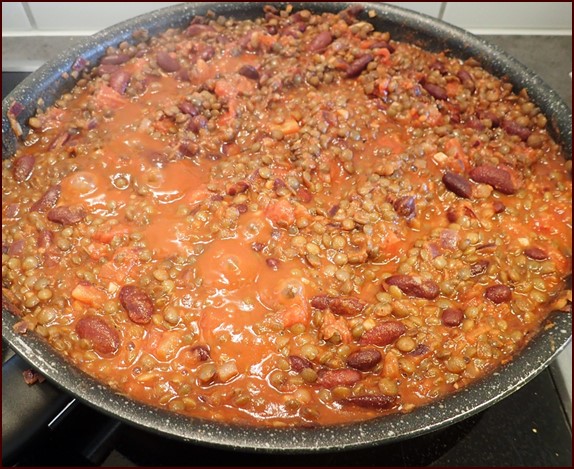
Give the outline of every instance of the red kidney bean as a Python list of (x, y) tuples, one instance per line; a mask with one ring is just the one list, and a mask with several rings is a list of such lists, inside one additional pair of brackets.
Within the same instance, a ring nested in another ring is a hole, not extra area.
[(120, 345), (120, 337), (117, 331), (113, 328), (102, 318), (95, 316), (86, 316), (79, 320), (75, 328), (80, 338), (90, 341), (94, 349), (98, 352), (104, 354), (111, 354), (117, 351)]
[(250, 185), (245, 181), (238, 181), (227, 188), (227, 194), (231, 196), (234, 196), (238, 194), (246, 192), (249, 189)]
[(121, 53), (117, 53), (119, 54), (114, 54), (108, 55), (102, 58), (100, 62), (100, 64), (107, 65), (118, 65), (122, 64), (126, 62), (131, 58), (129, 55)]
[(255, 242), (251, 244), (251, 248), (256, 252), (260, 252), (264, 249), (265, 245), (263, 243)]
[(323, 31), (314, 37), (310, 43), (309, 42), (308, 50), (312, 52), (316, 52), (324, 50), (327, 46), (331, 44), (333, 40), (332, 34), (328, 31)]
[(304, 370), (306, 368), (311, 368), (313, 367), (312, 363), (308, 360), (304, 358), (297, 355), (291, 355), (288, 357), (291, 367), (292, 371), (300, 372)]
[(7, 254), (10, 256), (15, 257), (13, 256), (18, 256), (22, 253), (24, 246), (24, 240), (17, 240), (10, 244), (9, 249), (8, 247)]
[(193, 116), (190, 120), (188, 126), (188, 130), (193, 131), (191, 132), (197, 133), (202, 129), (206, 128), (207, 126), (207, 119), (202, 115), (196, 115), (198, 116)]
[(467, 198), (472, 198), (472, 187), (470, 181), (464, 177), (458, 174), (453, 172), (448, 171), (442, 176), (442, 181), (447, 189), (460, 197)]
[(524, 250), (524, 254), (529, 258), (535, 260), (544, 260), (548, 259), (549, 256), (546, 251), (545, 251), (538, 247), (532, 246), (533, 247), (529, 247)]
[(23, 375), (24, 380), (28, 385), (32, 385), (36, 383), (41, 383), (45, 381), (45, 377), (35, 370), (31, 369), (30, 369), (23, 371), (22, 375)]
[(414, 196), (404, 196), (399, 198), (393, 203), (393, 207), (397, 214), (409, 220), (413, 218), (416, 214), (416, 204)]
[(182, 101), (178, 106), (181, 112), (189, 115), (193, 117), (193, 116), (197, 116), (199, 113), (198, 109), (194, 105), (187, 101)]
[(210, 357), (210, 351), (208, 346), (206, 345), (196, 345), (190, 349), (190, 353), (196, 357), (198, 361), (206, 361), (211, 358)]
[(426, 82), (425, 81), (422, 85), (422, 86), (433, 98), (441, 100), (447, 100), (448, 97), (445, 89), (441, 86)]
[(440, 293), (439, 288), (437, 283), (431, 280), (422, 280), (409, 275), (395, 275), (386, 279), (386, 283), (389, 285), (395, 285), (404, 293), (411, 296), (428, 299), (435, 299)]
[(464, 313), (461, 309), (457, 308), (447, 308), (442, 312), (441, 318), (442, 324), (448, 327), (455, 327), (461, 324), (464, 317)]
[(486, 272), (490, 264), (488, 260), (480, 260), (470, 266), (471, 275), (474, 277), (483, 273)]
[(423, 344), (418, 344), (416, 348), (412, 351), (407, 354), (408, 355), (415, 356), (419, 356), (424, 355), (431, 351), (430, 350), (430, 349), (427, 345)]
[(14, 179), (19, 182), (22, 182), (28, 180), (32, 173), (35, 163), (35, 157), (30, 155), (24, 155), (14, 160), (13, 165), (13, 169)]
[(148, 324), (154, 311), (154, 306), (152, 300), (144, 290), (134, 285), (125, 285), (120, 289), (119, 296), (120, 303), (126, 310), (130, 319), (134, 322), (140, 324)]
[(472, 116), (465, 121), (465, 125), (470, 128), (480, 131), (484, 130), (485, 127), (481, 121), (477, 118), (473, 116)]
[(274, 271), (277, 271), (279, 268), (280, 262), (278, 259), (274, 258), (269, 258), (267, 259), (266, 260), (266, 265)]
[(41, 196), (39, 200), (34, 203), (29, 210), (33, 211), (43, 212), (55, 206), (58, 201), (60, 197), (61, 191), (61, 184), (55, 184), (57, 185), (50, 186), (45, 193)]
[(386, 41), (382, 40), (376, 42), (369, 47), (372, 49), (385, 49), (389, 50), (390, 53), (393, 53), (396, 49), (390, 44)]
[(37, 241), (37, 247), (40, 248), (44, 248), (44, 249), (48, 247), (52, 244), (54, 238), (54, 234), (51, 230), (43, 229), (45, 230), (41, 230), (38, 234)]
[(83, 207), (79, 206), (61, 206), (50, 209), (47, 214), (47, 219), (53, 222), (64, 225), (71, 225), (79, 222), (84, 219), (87, 215), (87, 213)]
[(521, 140), (526, 141), (530, 135), (531, 135), (532, 131), (526, 127), (519, 124), (512, 120), (504, 119), (500, 125), (502, 129), (506, 131), (509, 134), (518, 136)]
[(443, 62), (436, 60), (434, 62), (430, 64), (430, 68), (433, 70), (437, 70), (438, 71), (443, 75), (447, 72), (445, 64)]
[(215, 31), (214, 28), (208, 25), (198, 24), (191, 24), (185, 31), (186, 36), (194, 37), (202, 34), (207, 32), (211, 32)]
[(397, 397), (385, 395), (380, 394), (378, 395), (373, 395), (351, 396), (350, 397), (338, 400), (337, 402), (344, 406), (355, 406), (363, 408), (378, 410), (387, 409), (391, 407), (395, 402)]
[(382, 357), (381, 353), (375, 349), (363, 349), (350, 354), (347, 358), (346, 362), (349, 367), (362, 371), (367, 371), (372, 369), (381, 361)]
[(403, 323), (391, 320), (380, 324), (369, 330), (363, 333), (360, 339), (360, 343), (363, 345), (371, 345), (384, 346), (392, 343), (405, 333), (407, 329)]
[(260, 77), (260, 75), (258, 71), (254, 66), (249, 64), (244, 64), (246, 65), (241, 66), (237, 73), (249, 79), (257, 81)]
[(304, 188), (300, 188), (297, 192), (297, 197), (301, 203), (308, 203), (312, 201), (313, 197), (311, 193), (311, 192)]
[(195, 143), (188, 141), (184, 141), (179, 145), (178, 149), (182, 154), (183, 155), (187, 157), (191, 157), (196, 156), (199, 150), (199, 146)]
[(476, 182), (488, 184), (492, 186), (495, 189), (505, 194), (514, 194), (518, 188), (510, 173), (506, 170), (489, 165), (481, 165), (483, 166), (478, 166), (472, 169), (469, 174), (470, 178)]
[(338, 211), (340, 207), (338, 204), (333, 206), (328, 210), (327, 214), (330, 218), (331, 217), (335, 216)]
[(6, 218), (16, 218), (20, 212), (20, 203), (11, 203), (7, 205), (6, 210)]
[(371, 54), (365, 54), (352, 62), (348, 67), (346, 73), (346, 78), (353, 78), (359, 76), (362, 72), (374, 58)]
[(461, 82), (463, 86), (471, 91), (471, 93), (475, 91), (475, 83), (470, 73), (465, 70), (461, 69), (457, 74), (457, 76)]
[(110, 87), (120, 94), (124, 94), (126, 90), (131, 78), (131, 74), (123, 70), (117, 70), (110, 75), (109, 84)]
[(493, 202), (493, 209), (496, 214), (497, 214), (501, 213), (505, 211), (506, 207), (504, 203), (498, 200), (497, 200)]
[(157, 64), (164, 72), (169, 73), (177, 71), (180, 69), (180, 64), (178, 60), (170, 55), (167, 51), (161, 51), (156, 54), (156, 60)]
[(494, 286), (487, 287), (485, 291), (485, 297), (494, 303), (497, 304), (510, 301), (512, 297), (512, 291), (508, 286), (504, 285), (492, 285)]
[(323, 310), (328, 308), (335, 314), (347, 316), (357, 315), (362, 312), (366, 305), (363, 301), (353, 297), (345, 296), (334, 297), (326, 295), (316, 295), (311, 300), (311, 306), (315, 308)]
[(319, 371), (317, 383), (321, 386), (327, 388), (333, 388), (337, 386), (351, 386), (357, 383), (361, 378), (361, 374), (359, 371), (351, 369), (339, 369), (335, 370), (323, 370)]
[(490, 111), (482, 110), (477, 112), (477, 115), (479, 119), (484, 120), (482, 119), (487, 119), (491, 121), (492, 125), (492, 127), (496, 127), (500, 126), (500, 118), (494, 113)]

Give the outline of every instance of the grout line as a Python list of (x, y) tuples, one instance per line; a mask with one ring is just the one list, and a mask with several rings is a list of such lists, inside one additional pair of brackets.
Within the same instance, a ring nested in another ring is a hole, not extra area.
[(438, 18), (439, 20), (443, 20), (447, 5), (447, 2), (441, 2), (441, 5), (439, 11)]
[(28, 2), (22, 2), (22, 5), (28, 19), (33, 29), (38, 29), (37, 23), (29, 5)]

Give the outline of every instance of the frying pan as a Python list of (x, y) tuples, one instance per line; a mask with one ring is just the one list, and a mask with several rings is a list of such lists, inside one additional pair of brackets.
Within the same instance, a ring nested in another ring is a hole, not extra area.
[[(406, 414), (396, 414), (358, 423), (314, 428), (258, 428), (225, 424), (181, 416), (131, 400), (114, 392), (74, 367), (38, 336), (31, 334), (23, 337), (12, 331), (17, 318), (3, 308), (2, 315), (2, 336), (18, 354), (52, 383), (83, 402), (121, 420), (160, 434), (207, 445), (254, 451), (308, 452), (346, 450), (410, 438), (452, 424), (478, 412), (508, 396), (540, 373), (571, 340), (572, 314), (561, 312), (552, 313), (539, 333), (514, 360), (460, 392)], [(571, 112), (555, 92), (529, 70), (497, 48), (462, 30), (430, 17), (389, 5), (363, 2), (364, 10), (358, 17), (371, 22), (377, 29), (389, 31), (393, 39), (410, 42), (432, 51), (448, 51), (449, 55), (463, 59), (474, 57), (495, 76), (507, 76), (517, 91), (526, 87), (531, 98), (548, 118), (549, 130), (571, 159), (572, 145), (572, 127)], [(12, 157), (18, 143), (10, 128), (6, 113), (14, 101), (25, 107), (17, 119), (26, 133), (28, 119), (33, 114), (38, 97), (50, 106), (59, 95), (72, 87), (75, 81), (66, 74), (79, 56), (95, 64), (109, 46), (114, 46), (123, 41), (133, 42), (131, 32), (144, 27), (153, 35), (172, 27), (185, 27), (194, 15), (203, 15), (210, 9), (217, 13), (241, 19), (252, 18), (262, 14), (263, 3), (193, 3), (173, 6), (123, 22), (86, 39), (83, 43), (62, 53), (25, 80), (2, 102), (2, 126), (3, 158)], [(352, 4), (344, 2), (294, 3), (294, 9), (308, 9), (314, 12), (337, 12)], [(377, 12), (377, 18), (367, 19), (366, 12), (371, 9)], [(287, 3), (274, 3), (278, 7), (284, 7)]]

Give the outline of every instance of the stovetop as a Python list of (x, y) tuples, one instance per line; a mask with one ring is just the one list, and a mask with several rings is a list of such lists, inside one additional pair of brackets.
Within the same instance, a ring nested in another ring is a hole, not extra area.
[[(206, 466), (445, 466), (572, 466), (572, 435), (570, 425), (552, 373), (547, 369), (520, 390), (488, 409), (459, 423), (438, 431), (405, 441), (358, 450), (305, 455), (251, 453), (213, 448), (169, 439), (116, 420), (80, 403), (74, 401), (52, 421), (19, 460), (19, 466)], [(2, 88), (3, 97), (29, 73), (2, 73)], [(10, 353), (3, 345), (3, 359)], [(2, 399), (11, 399), (4, 394)]]

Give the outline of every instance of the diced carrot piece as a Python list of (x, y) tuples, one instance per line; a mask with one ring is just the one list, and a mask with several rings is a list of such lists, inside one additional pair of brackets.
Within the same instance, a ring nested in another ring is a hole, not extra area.
[(300, 128), (299, 124), (296, 120), (292, 118), (289, 118), (282, 124), (274, 127), (274, 129), (278, 129), (279, 130), (285, 135), (290, 135), (298, 132)]
[(397, 355), (389, 351), (384, 357), (383, 370), (385, 377), (390, 378), (399, 378), (399, 364)]
[(99, 231), (94, 234), (92, 238), (93, 239), (102, 243), (110, 243), (116, 235), (124, 235), (130, 233), (130, 228), (126, 226), (122, 225), (114, 225), (112, 228)]
[(293, 304), (281, 312), (281, 317), (284, 327), (286, 328), (298, 323), (308, 325), (310, 317), (309, 309), (303, 305), (299, 304)]
[(99, 273), (99, 277), (118, 283), (123, 283), (130, 274), (139, 261), (139, 257), (137, 251), (131, 248), (122, 248), (117, 251), (114, 260), (101, 265)]
[(491, 328), (491, 327), (485, 324), (479, 324), (473, 329), (467, 333), (466, 334), (467, 341), (472, 344), (476, 343), (476, 341), (481, 334), (488, 332)]
[(92, 243), (90, 243), (85, 249), (88, 254), (92, 259), (97, 260), (101, 259), (103, 256), (104, 258), (107, 253), (107, 246), (104, 244), (96, 242)]
[(97, 306), (102, 304), (106, 301), (107, 297), (105, 293), (100, 290), (96, 287), (92, 285), (80, 283), (73, 289), (71, 295), (74, 299), (86, 304), (93, 306)]
[(287, 200), (282, 199), (268, 205), (265, 211), (265, 216), (278, 226), (287, 227), (293, 224), (295, 220), (294, 207)]
[(326, 311), (323, 316), (323, 322), (321, 328), (321, 335), (323, 339), (328, 340), (335, 335), (338, 335), (343, 343), (350, 343), (352, 340), (352, 335), (345, 318), (341, 317), (337, 317), (332, 313), (330, 311)]

